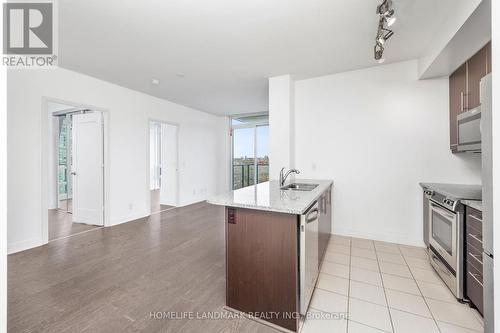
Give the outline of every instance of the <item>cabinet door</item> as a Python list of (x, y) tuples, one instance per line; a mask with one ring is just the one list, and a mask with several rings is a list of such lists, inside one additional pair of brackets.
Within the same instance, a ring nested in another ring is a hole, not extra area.
[(488, 60), (487, 52), (489, 47), (485, 46), (472, 57), (468, 61), (468, 84), (467, 105), (467, 109), (472, 109), (478, 107), (480, 104), (480, 80), (487, 74)]
[(298, 304), (298, 246), (297, 242), (298, 222), (298, 216), (296, 215), (226, 207), (226, 304), (230, 307), (246, 313), (280, 314), (271, 318), (263, 318), (272, 323), (293, 331), (298, 331), (298, 318), (291, 316), (299, 311)]
[(465, 63), (456, 70), (449, 78), (449, 86), (450, 108), (449, 116), (450, 118), (450, 148), (452, 152), (456, 152), (457, 148), (458, 140), (457, 133), (458, 135), (457, 126), (457, 115), (465, 110), (466, 105), (465, 96), (467, 89), (467, 63)]

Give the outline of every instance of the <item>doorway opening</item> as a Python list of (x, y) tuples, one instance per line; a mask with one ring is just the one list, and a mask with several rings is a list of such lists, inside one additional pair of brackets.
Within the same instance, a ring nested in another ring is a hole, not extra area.
[(63, 238), (102, 227), (104, 223), (104, 150), (103, 117), (102, 112), (49, 101), (47, 105), (48, 115), (49, 147), (48, 151), (49, 159), (48, 172), (49, 193), (48, 212), (48, 241)]
[(150, 177), (149, 186), (151, 197), (151, 214), (171, 209), (178, 206), (178, 126), (174, 124), (154, 120), (150, 120), (149, 123), (149, 163)]

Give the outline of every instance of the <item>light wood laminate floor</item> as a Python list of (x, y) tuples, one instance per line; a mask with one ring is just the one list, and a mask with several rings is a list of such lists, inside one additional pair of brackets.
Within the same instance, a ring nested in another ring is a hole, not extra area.
[(56, 240), (46, 245), (8, 256), (8, 332), (277, 332), (268, 327), (244, 318), (216, 320), (206, 319), (151, 319), (151, 312), (188, 312), (195, 316), (202, 315), (204, 311), (225, 312), (222, 308), (225, 302), (224, 216), (222, 208), (202, 203), (183, 208), (177, 208), (143, 219), (109, 228), (103, 228), (67, 238)]

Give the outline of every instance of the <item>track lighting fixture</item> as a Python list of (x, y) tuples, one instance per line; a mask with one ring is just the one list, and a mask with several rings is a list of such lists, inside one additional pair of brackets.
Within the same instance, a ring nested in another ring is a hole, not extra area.
[(374, 55), (375, 59), (380, 63), (384, 62), (383, 56), (384, 48), (383, 46), (388, 39), (394, 35), (394, 32), (387, 28), (394, 24), (396, 20), (394, 9), (392, 7), (392, 0), (384, 0), (377, 8), (377, 13), (379, 16), (379, 21), (376, 38), (375, 39), (376, 43), (374, 49)]

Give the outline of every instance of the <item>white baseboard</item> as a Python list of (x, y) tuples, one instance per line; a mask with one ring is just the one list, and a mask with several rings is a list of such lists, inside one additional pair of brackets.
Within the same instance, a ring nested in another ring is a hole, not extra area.
[(11, 254), (19, 252), (33, 248), (43, 245), (44, 245), (43, 240), (40, 238), (32, 238), (34, 239), (30, 239), (16, 242), (12, 243), (9, 243), (7, 247), (8, 254)]
[(332, 234), (343, 236), (360, 238), (387, 242), (420, 247), (425, 247), (423, 240), (413, 238), (409, 238), (405, 236), (401, 235), (394, 234), (380, 233), (371, 233), (354, 230), (333, 227)]
[(180, 203), (178, 207), (184, 207), (192, 205), (201, 203), (206, 202), (206, 199), (200, 199), (198, 200), (191, 201)]
[(108, 227), (117, 225), (133, 221), (139, 219), (144, 218), (150, 216), (150, 212), (142, 212), (140, 213), (132, 214), (128, 216), (121, 217), (114, 219), (111, 220), (109, 224), (105, 225), (105, 227)]

